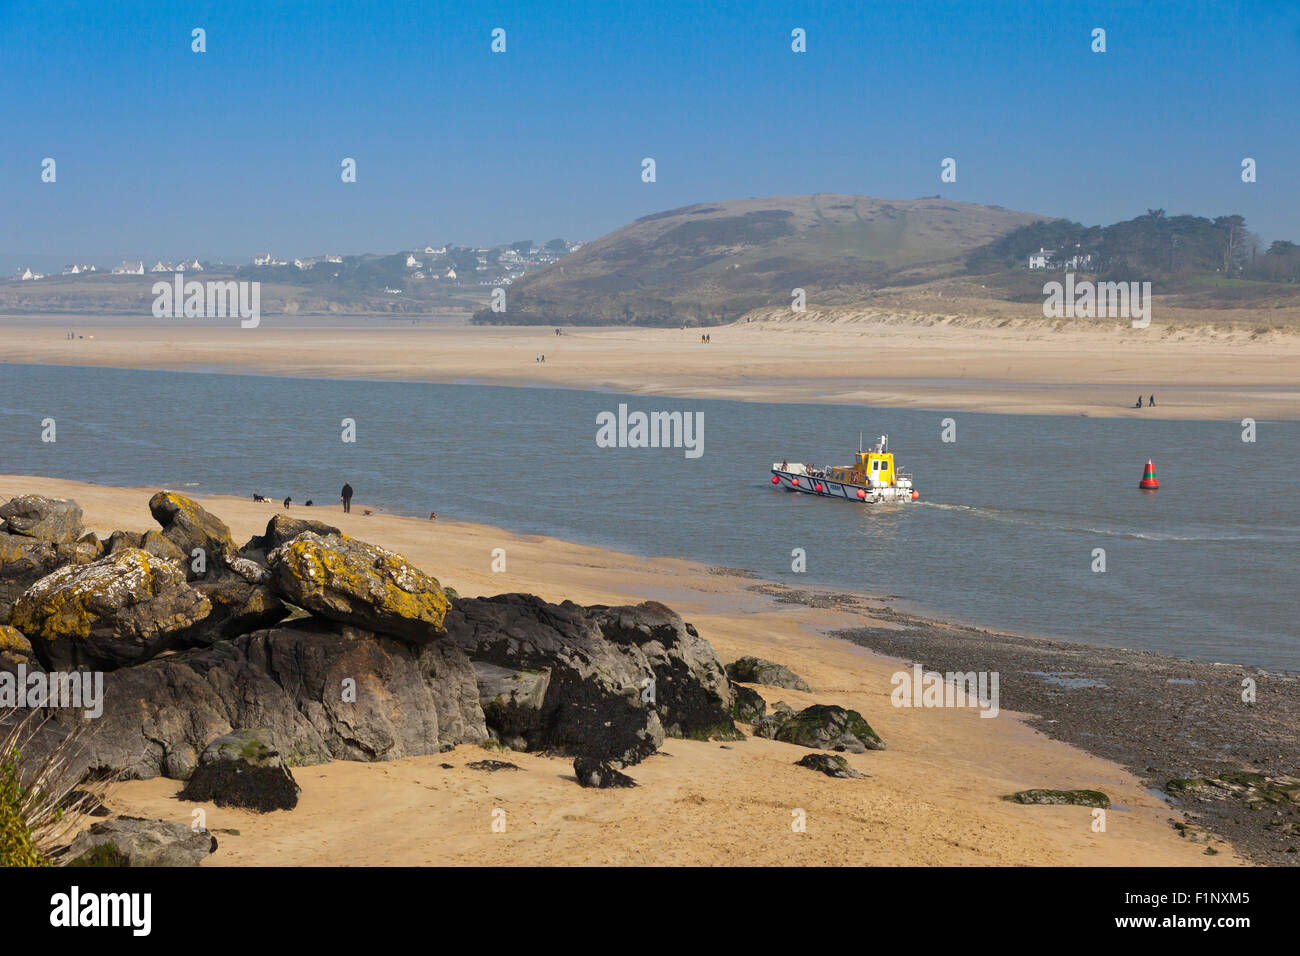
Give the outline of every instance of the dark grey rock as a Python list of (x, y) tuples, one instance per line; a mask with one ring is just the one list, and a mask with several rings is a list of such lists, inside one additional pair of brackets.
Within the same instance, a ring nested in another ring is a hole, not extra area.
[(180, 799), (213, 803), (220, 807), (238, 807), (263, 813), (275, 810), (292, 810), (298, 802), (300, 790), (284, 760), (275, 746), (269, 727), (234, 731), (217, 738), (205, 748), (194, 771), (180, 794)]
[(216, 839), (205, 829), (194, 830), (180, 822), (123, 817), (95, 823), (76, 837), (67, 852), (68, 866), (149, 867), (174, 867), (197, 866), (218, 847)]
[(733, 681), (771, 686), (808, 692), (812, 690), (805, 680), (786, 667), (761, 658), (747, 656), (739, 659), (726, 666), (726, 672)]
[(885, 743), (870, 726), (860, 713), (834, 705), (814, 705), (795, 713), (778, 702), (774, 713), (759, 719), (754, 728), (754, 735), (816, 749), (861, 753), (867, 750), (882, 750), (886, 748)]
[(637, 786), (633, 779), (610, 766), (608, 762), (578, 756), (574, 761), (574, 771), (580, 785), (586, 788), (625, 788)]
[(850, 767), (845, 758), (836, 754), (816, 753), (809, 753), (797, 761), (795, 765), (818, 771), (832, 777), (841, 778), (862, 778), (866, 776)]

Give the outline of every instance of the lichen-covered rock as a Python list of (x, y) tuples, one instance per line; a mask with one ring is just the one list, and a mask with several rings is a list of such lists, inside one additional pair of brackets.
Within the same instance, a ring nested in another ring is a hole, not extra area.
[(761, 718), (755, 725), (755, 735), (811, 748), (854, 753), (886, 749), (885, 743), (858, 712), (833, 705), (813, 705), (796, 713), (778, 704), (774, 713)]
[(739, 659), (726, 666), (726, 673), (734, 682), (751, 683), (809, 692), (811, 688), (804, 679), (784, 666), (757, 657), (747, 656)]
[(832, 777), (841, 778), (863, 778), (868, 776), (853, 769), (847, 762), (845, 758), (836, 754), (818, 753), (809, 753), (796, 762), (796, 765), (817, 771)]
[(414, 567), (401, 555), (344, 535), (322, 535), (306, 531), (272, 551), (267, 557), (272, 571), (271, 586), (282, 599), (328, 619), (395, 636), (417, 644), (427, 644), (442, 633), (444, 619), (450, 604), (437, 580)]
[(756, 691), (741, 684), (732, 683), (733, 703), (730, 715), (736, 720), (746, 723), (755, 724), (765, 716), (767, 708), (764, 698)]
[(18, 629), (8, 625), (0, 625), (0, 671), (15, 673), (20, 663), (28, 672), (42, 669), (29, 641)]
[(92, 563), (105, 555), (106, 551), (104, 543), (92, 532), (87, 532), (77, 539), (72, 548), (71, 558), (74, 563), (83, 564)]
[(211, 602), (186, 584), (184, 573), (174, 565), (139, 549), (125, 549), (90, 564), (65, 566), (34, 583), (20, 596), (13, 609), (10, 622), (27, 636), (41, 658), (61, 670), (89, 666), (105, 669), (141, 661), (170, 646), (175, 634), (192, 626), (211, 612)]
[(204, 749), (197, 766), (179, 795), (179, 799), (201, 802), (211, 802), (220, 807), (237, 807), (263, 813), (275, 810), (290, 810), (297, 806), (300, 790), (280, 753), (276, 748), (269, 728), (256, 728), (235, 731), (217, 738)]
[(218, 847), (216, 839), (205, 829), (194, 830), (187, 824), (174, 821), (120, 817), (95, 823), (75, 838), (67, 854), (69, 867), (166, 867), (197, 866)]
[(149, 509), (154, 518), (162, 527), (162, 534), (180, 549), (188, 562), (195, 549), (202, 549), (206, 562), (210, 564), (227, 555), (233, 556), (236, 551), (228, 526), (189, 497), (168, 491), (160, 491), (149, 500)]
[(608, 762), (580, 756), (574, 759), (574, 771), (579, 784), (585, 788), (629, 788), (637, 785), (633, 779), (610, 766)]
[(0, 531), (10, 534), (53, 543), (72, 544), (83, 534), (82, 510), (75, 500), (52, 498), (36, 494), (25, 494), (12, 499), (0, 507)]
[(190, 559), (188, 554), (160, 531), (152, 530), (142, 533), (118, 530), (112, 533), (105, 544), (105, 551), (110, 554), (130, 548), (138, 548), (156, 556), (179, 564), (188, 563)]
[(1076, 805), (1109, 809), (1111, 804), (1109, 797), (1101, 791), (1082, 789), (1069, 790), (1031, 789), (1004, 796), (1003, 800), (1023, 804), (1056, 805)]

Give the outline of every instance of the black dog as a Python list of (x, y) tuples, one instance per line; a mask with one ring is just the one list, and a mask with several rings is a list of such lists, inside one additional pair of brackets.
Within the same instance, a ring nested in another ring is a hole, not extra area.
[(254, 502), (268, 502), (271, 500), (263, 495), (253, 493), (252, 498)]

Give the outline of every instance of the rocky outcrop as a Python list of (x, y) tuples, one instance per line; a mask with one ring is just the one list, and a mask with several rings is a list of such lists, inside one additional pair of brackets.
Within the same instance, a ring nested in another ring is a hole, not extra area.
[[(675, 613), (657, 602), (621, 607), (550, 604), (532, 596), (515, 594), (455, 601), (447, 620), (448, 640), (464, 649), (480, 673), (480, 691), (489, 730), (514, 749), (556, 751), (624, 765), (633, 764), (658, 748), (665, 734), (700, 739), (740, 739), (730, 715), (734, 702), (731, 686), (711, 646)], [(538, 675), (547, 673), (544, 688)]]
[(677, 613), (657, 602), (650, 601), (634, 606), (593, 606), (588, 609), (605, 639), (626, 653), (637, 650), (650, 670), (653, 683), (646, 688), (667, 735), (704, 740), (713, 739), (742, 740), (732, 721), (731, 712), (734, 702), (731, 684), (712, 646), (700, 637), (693, 625), (685, 623)]
[(579, 757), (574, 759), (574, 771), (579, 784), (585, 788), (628, 788), (638, 785), (632, 778), (611, 767), (609, 763), (585, 757)]
[(805, 680), (786, 667), (761, 658), (749, 656), (739, 659), (726, 666), (726, 673), (735, 682), (750, 683), (808, 692), (812, 690)]
[(428, 644), (442, 632), (442, 624), (450, 603), (437, 580), (412, 566), (406, 559), (390, 551), (343, 535), (322, 535), (308, 531), (273, 550), (268, 556), (273, 590), (285, 600), (321, 617), (395, 636), (417, 644)]
[(83, 512), (79, 505), (70, 499), (57, 499), (35, 494), (25, 494), (17, 497), (0, 506), (0, 532), (56, 544), (72, 544), (85, 532), (82, 524)]
[(102, 714), (91, 721), (70, 707), (45, 710), (51, 739), (77, 731), (79, 771), (137, 779), (161, 775), (190, 781), (187, 794), (258, 807), (287, 806), (289, 768), (339, 759), (370, 761), (431, 754), (462, 744), (494, 744), (581, 758), (590, 785), (620, 785), (617, 770), (653, 754), (667, 735), (704, 739), (741, 739), (732, 716), (762, 722), (766, 708), (758, 694), (731, 683), (710, 644), (669, 608), (654, 602), (621, 607), (554, 604), (523, 594), (461, 600), (398, 554), (344, 535), (329, 525), (280, 515), (238, 552), (224, 523), (186, 496), (160, 491), (149, 502), (162, 531), (113, 533), (105, 547), (92, 535), (82, 535), (75, 503), (22, 502), (8, 509), (19, 534), (0, 529), (0, 588), (21, 583), (9, 628), (0, 629), (0, 668), (104, 669)]
[(851, 768), (845, 758), (836, 754), (816, 753), (809, 753), (796, 762), (796, 765), (817, 771), (835, 778), (864, 778), (866, 775)]
[(11, 612), (11, 623), (28, 637), (40, 658), (51, 668), (68, 669), (85, 666), (104, 670), (145, 660), (173, 644), (174, 636), (206, 617), (213, 608), (209, 600), (187, 585), (184, 573), (174, 565), (139, 549), (125, 549), (89, 564), (65, 566), (37, 581), (20, 596)]
[(236, 550), (229, 528), (218, 518), (212, 515), (191, 498), (169, 491), (160, 491), (149, 500), (149, 508), (153, 517), (162, 527), (162, 534), (174, 544), (189, 560), (197, 548), (203, 552), (205, 562), (211, 564), (226, 556), (235, 556)]
[[(318, 621), (306, 620), (110, 672), (104, 678), (104, 714), (85, 725), (86, 768), (130, 778), (190, 778), (209, 742), (238, 728), (265, 727), (289, 766), (310, 765), (336, 759), (371, 761), (436, 753), (461, 743), (481, 743), (488, 738), (475, 688), (474, 672), (467, 658), (454, 647), (418, 649), (394, 639)], [(53, 716), (62, 723), (77, 724), (77, 717), (62, 710)]]
[(216, 839), (205, 829), (192, 830), (190, 826), (180, 822), (123, 817), (95, 823), (76, 837), (67, 853), (68, 865), (75, 867), (170, 867), (197, 866), (218, 847)]
[(860, 753), (870, 750), (883, 750), (887, 746), (860, 713), (834, 705), (814, 705), (796, 713), (789, 708), (778, 705), (774, 713), (760, 719), (755, 726), (755, 735), (815, 749)]
[[(509, 594), (488, 598), (457, 599), (446, 619), (447, 642), (461, 648), (472, 660), (508, 669), (550, 673), (550, 677), (540, 709), (524, 737), (524, 749), (565, 753), (633, 765), (658, 748), (665, 736), (658, 710), (643, 693), (654, 681), (654, 671), (636, 646), (619, 647), (606, 639), (596, 619), (583, 608), (569, 601), (556, 606), (531, 595)], [(516, 726), (505, 727), (502, 739), (515, 737)]]
[(217, 738), (204, 749), (197, 766), (179, 795), (180, 799), (202, 802), (211, 802), (220, 807), (237, 807), (263, 813), (272, 811), (293, 809), (298, 803), (300, 790), (278, 750), (274, 746), (271, 732), (267, 727), (247, 730), (238, 730)]

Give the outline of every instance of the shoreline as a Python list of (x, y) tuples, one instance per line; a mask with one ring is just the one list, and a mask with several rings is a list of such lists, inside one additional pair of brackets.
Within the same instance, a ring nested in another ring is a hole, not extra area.
[[(848, 792), (795, 767), (787, 746), (751, 737), (731, 747), (670, 738), (662, 749), (673, 757), (654, 757), (630, 771), (644, 786), (578, 813), (630, 832), (610, 843), (605, 826), (555, 827), (555, 812), (597, 799), (573, 788), (566, 761), (533, 754), (509, 755), (525, 772), (490, 777), (462, 766), (478, 749), (462, 747), (442, 756), (455, 762), (447, 771), (437, 758), (303, 768), (298, 772), (306, 809), (266, 817), (209, 807), (210, 827), (232, 827), (273, 841), (263, 852), (241, 836), (224, 841), (213, 864), (326, 862), (294, 833), (301, 820), (311, 829), (339, 827), (337, 805), (393, 783), (397, 803), (432, 789), (452, 792), (477, 806), (487, 794), (507, 792), (552, 821), (533, 836), (555, 851), (533, 862), (615, 862), (617, 846), (658, 846), (670, 821), (696, 804), (709, 808), (727, 835), (685, 827), (701, 845), (669, 838), (664, 862), (837, 863), (1006, 863), (1019, 865), (1177, 862), (1193, 865), (1244, 862), (1231, 845), (1213, 837), (1214, 855), (1170, 826), (1179, 813), (1112, 757), (1099, 757), (1086, 739), (1061, 740), (1044, 713), (1015, 713), (1004, 703), (1000, 720), (982, 720), (971, 710), (891, 708), (889, 679), (912, 654), (854, 644), (831, 634), (857, 629), (922, 627), (961, 632), (961, 627), (892, 612), (875, 596), (793, 591), (734, 569), (708, 567), (675, 558), (645, 558), (535, 535), (517, 535), (484, 525), (377, 514), (367, 517), (316, 507), (309, 515), (397, 551), (466, 596), (511, 591), (538, 593), (547, 600), (605, 604), (660, 600), (693, 621), (726, 662), (748, 653), (785, 663), (813, 683), (814, 694), (756, 686), (769, 703), (786, 700), (796, 707), (828, 701), (861, 710), (891, 745), (889, 751), (850, 757), (851, 764), (869, 774), (871, 791)], [(0, 475), (0, 498), (28, 491), (76, 498), (85, 510), (87, 527), (98, 532), (152, 527), (146, 504), (152, 488), (122, 489), (65, 480)], [(792, 850), (784, 822), (752, 847), (754, 814), (775, 814), (771, 806), (804, 806), (815, 800), (833, 816), (836, 843)], [(1020, 807), (997, 798), (1035, 786), (1101, 788), (1115, 799), (1108, 835), (1092, 833), (1086, 807)], [(111, 802), (115, 808), (150, 815), (188, 813), (189, 805), (176, 803), (177, 782), (158, 779), (124, 783)], [(238, 541), (256, 531), (280, 508), (225, 496), (193, 495), (230, 525)], [(516, 862), (488, 837), (465, 837), (464, 856), (412, 855), (391, 844), (375, 862)], [(489, 571), (489, 552), (500, 545), (509, 550), (510, 574)], [(454, 801), (436, 811), (458, 820), (466, 808)], [(1238, 834), (1243, 852), (1259, 861), (1254, 843)], [(1079, 654), (1099, 657), (1093, 645), (1073, 645)], [(1000, 834), (992, 844), (982, 840), (989, 830)], [(967, 657), (984, 649), (967, 643)], [(636, 826), (621, 813), (640, 814)]]
[[(1278, 330), (1258, 337), (1242, 329), (1171, 325), (1145, 338), (1109, 325), (1056, 328), (1047, 322), (975, 320), (927, 323), (876, 319), (784, 321), (768, 320), (714, 327), (710, 345), (699, 344), (698, 330), (625, 327), (569, 327), (558, 337), (550, 327), (473, 326), (454, 321), (376, 319), (284, 323), (268, 318), (257, 330), (204, 324), (166, 324), (106, 319), (81, 327), (85, 337), (71, 342), (64, 337), (77, 316), (51, 316), (40, 323), (0, 316), (0, 354), (13, 363), (389, 381), (553, 387), (643, 395), (764, 402), (817, 402), (1001, 414), (1080, 415), (1127, 419), (1300, 420), (1300, 335)], [(1137, 392), (1160, 399), (1154, 408), (1130, 408)]]

